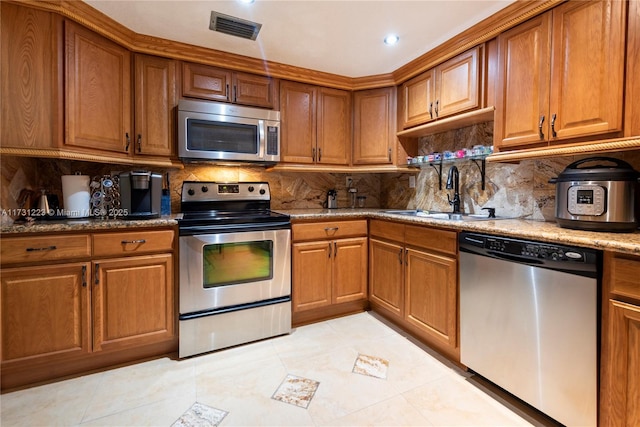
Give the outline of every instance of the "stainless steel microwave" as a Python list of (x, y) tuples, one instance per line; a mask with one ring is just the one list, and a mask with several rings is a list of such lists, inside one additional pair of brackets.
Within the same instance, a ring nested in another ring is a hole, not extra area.
[(274, 163), (280, 161), (280, 112), (271, 110), (246, 107), (224, 103), (182, 99), (178, 106), (178, 127), (179, 157), (184, 160), (230, 162), (236, 161), (245, 162)]

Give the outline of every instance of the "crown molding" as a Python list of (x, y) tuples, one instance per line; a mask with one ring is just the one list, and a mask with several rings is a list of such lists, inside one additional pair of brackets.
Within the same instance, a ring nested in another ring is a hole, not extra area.
[(348, 77), (230, 53), (136, 33), (82, 1), (64, 0), (7, 0), (11, 2), (53, 12), (84, 25), (93, 31), (122, 45), (133, 52), (142, 53), (209, 65), (301, 82), (348, 90), (363, 90), (397, 85), (471, 48), (494, 38), (502, 32), (552, 8), (565, 0), (523, 0), (515, 2), (391, 73), (378, 75), (355, 77)]

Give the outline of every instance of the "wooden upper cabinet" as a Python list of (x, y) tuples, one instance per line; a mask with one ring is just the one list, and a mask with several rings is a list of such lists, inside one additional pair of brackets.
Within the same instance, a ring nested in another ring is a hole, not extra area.
[(0, 103), (1, 107), (0, 130), (0, 145), (4, 147), (25, 148), (54, 148), (61, 140), (62, 124), (62, 78), (58, 55), (62, 49), (62, 29), (61, 20), (51, 13), (4, 2), (0, 2), (1, 60), (2, 66), (0, 72)]
[(476, 47), (455, 57), (436, 67), (435, 73), (437, 97), (434, 110), (436, 118), (442, 118), (466, 111), (478, 108), (480, 105), (480, 55), (481, 47)]
[(386, 164), (394, 164), (396, 157), (395, 149), (396, 145), (396, 91), (395, 87), (359, 91), (354, 93), (354, 125), (353, 148), (353, 165)]
[(182, 95), (184, 96), (215, 101), (231, 102), (231, 72), (227, 70), (217, 68), (205, 65), (189, 63), (184, 62), (182, 72)]
[(287, 81), (283, 81), (280, 86), (281, 124), (281, 162), (311, 164), (315, 162), (316, 123), (316, 106), (317, 90), (315, 86)]
[(272, 109), (276, 107), (277, 82), (273, 79), (263, 76), (246, 73), (234, 72), (228, 70), (210, 66), (185, 62), (182, 69), (183, 74), (182, 95), (190, 97), (214, 101), (230, 102), (245, 105), (268, 108)]
[(346, 91), (287, 81), (283, 81), (280, 85), (280, 100), (282, 137), (281, 162), (305, 164), (325, 164), (348, 165), (350, 160), (351, 138), (351, 94)]
[(404, 83), (401, 88), (403, 101), (402, 108), (402, 116), (403, 128), (407, 128), (428, 122), (434, 118), (433, 111), (433, 106), (435, 99), (435, 70), (432, 69)]
[(318, 92), (317, 115), (317, 163), (324, 164), (332, 164), (347, 165), (350, 161), (352, 133), (351, 130), (351, 93), (346, 91), (327, 88), (320, 88)]
[(65, 21), (66, 92), (65, 105), (66, 134), (65, 145), (122, 153), (130, 153), (132, 142), (131, 54), (127, 49), (71, 21)]
[(277, 81), (268, 77), (246, 73), (234, 72), (232, 76), (233, 86), (233, 102), (239, 104), (248, 105), (273, 109), (277, 107)]
[(627, 44), (626, 84), (625, 105), (625, 136), (627, 137), (640, 135), (640, 81), (637, 77), (640, 73), (640, 0), (629, 1)]
[(499, 62), (494, 143), (498, 150), (559, 142), (574, 138), (582, 138), (622, 131), (625, 48), (625, 2), (611, 1), (567, 2), (542, 15), (524, 23), (498, 36)]
[(174, 143), (175, 139), (175, 113), (174, 109), (177, 105), (176, 79), (177, 67), (177, 61), (148, 55), (135, 54), (135, 155), (149, 155), (170, 156), (175, 153)]
[(401, 115), (402, 128), (408, 128), (441, 118), (478, 108), (481, 104), (481, 71), (480, 67), (482, 47), (476, 47), (457, 56), (435, 67), (404, 83), (401, 87), (402, 106)]
[(551, 139), (563, 139), (588, 135), (600, 134), (622, 130), (625, 53), (625, 34), (626, 2), (615, 0), (607, 1), (569, 2), (553, 9), (552, 57), (551, 64), (550, 115), (551, 123), (555, 120), (555, 127), (551, 131)]
[(517, 146), (531, 144), (547, 138), (548, 111), (550, 76), (549, 72), (550, 62), (551, 38), (550, 32), (551, 14), (543, 14), (500, 35), (498, 39), (499, 43), (499, 55), (498, 84), (496, 100), (496, 111), (494, 125), (494, 132), (496, 136), (500, 135), (500, 143), (496, 138), (495, 145), (506, 146)]

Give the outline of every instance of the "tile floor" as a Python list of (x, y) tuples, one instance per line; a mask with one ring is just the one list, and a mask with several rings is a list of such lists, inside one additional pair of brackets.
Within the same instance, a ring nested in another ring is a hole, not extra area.
[(167, 357), (1, 395), (1, 426), (215, 426), (286, 426), (517, 426), (537, 424), (524, 413), (501, 399), (494, 399), (469, 379), (467, 374), (426, 351), (370, 313), (362, 313), (296, 328), (292, 334), (183, 360), (173, 360)]

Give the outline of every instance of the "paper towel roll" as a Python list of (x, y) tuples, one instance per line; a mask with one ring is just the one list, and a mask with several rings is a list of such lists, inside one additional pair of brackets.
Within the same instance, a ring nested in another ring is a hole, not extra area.
[(80, 218), (89, 216), (90, 210), (90, 189), (89, 185), (90, 181), (90, 177), (86, 175), (65, 175), (61, 177), (62, 181), (63, 196), (65, 213), (68, 217)]

